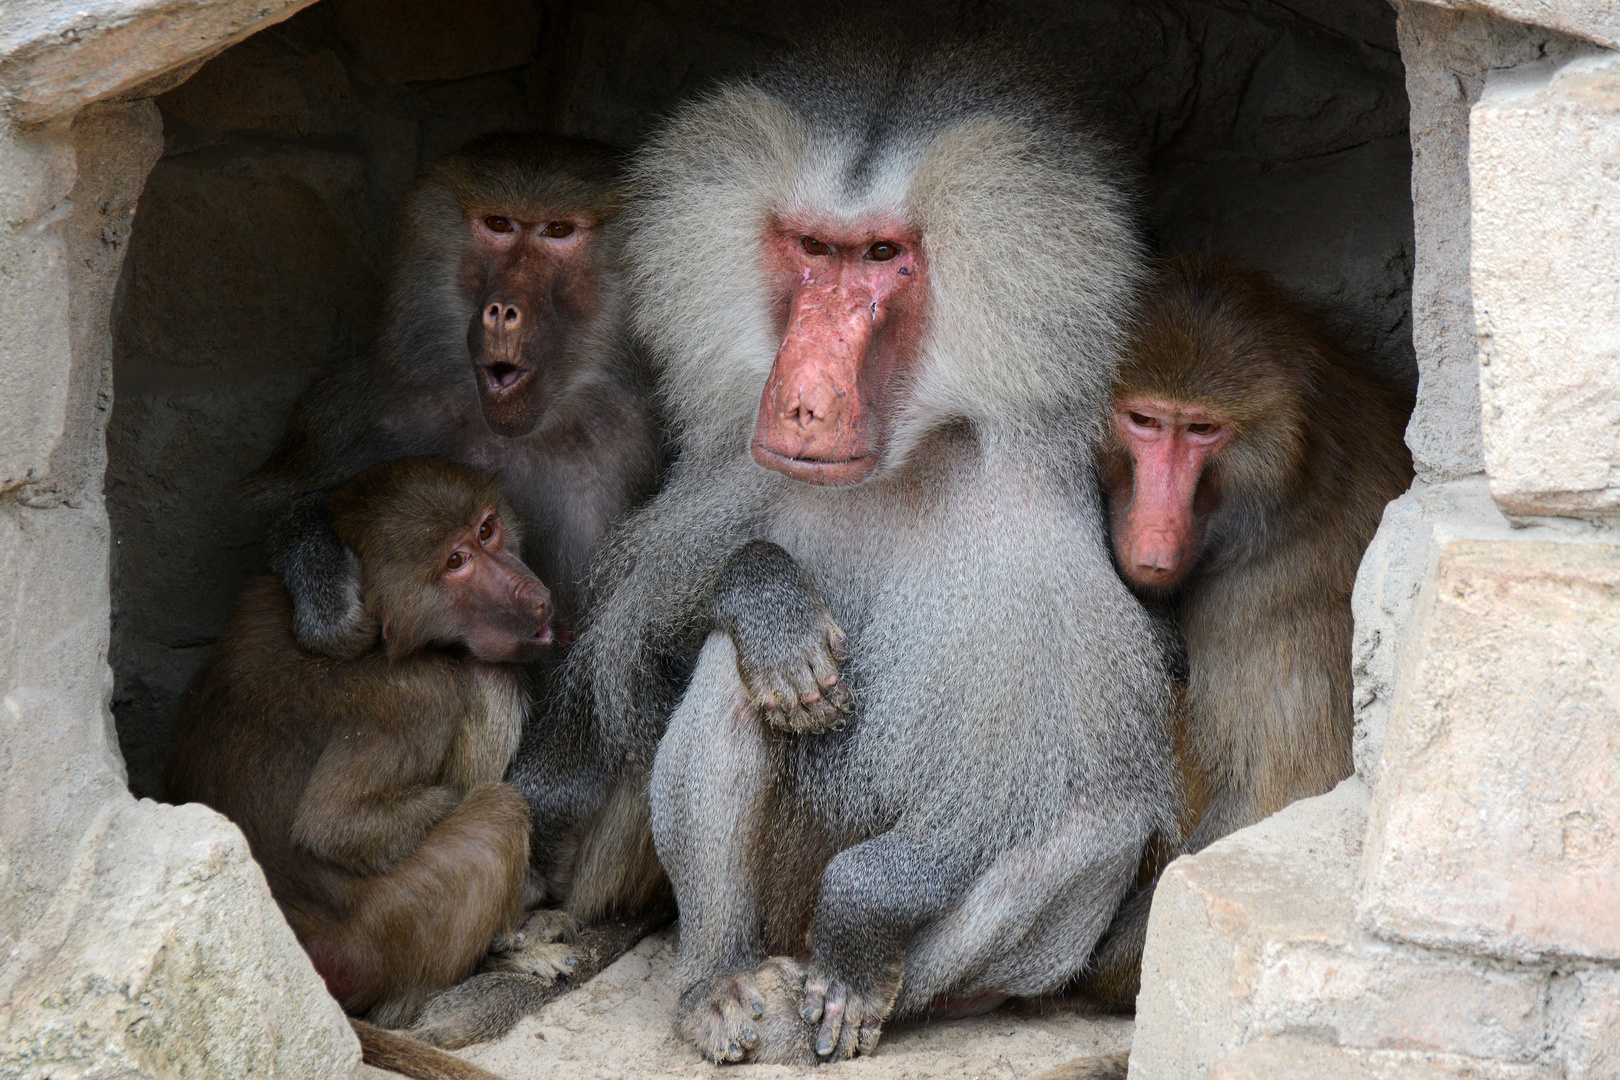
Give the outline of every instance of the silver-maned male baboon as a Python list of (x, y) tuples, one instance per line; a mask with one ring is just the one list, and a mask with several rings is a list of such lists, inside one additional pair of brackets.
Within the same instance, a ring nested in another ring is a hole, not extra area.
[[(1054, 991), (1079, 970), (1127, 888), (1151, 833), (1173, 829), (1177, 787), (1165, 730), (1166, 676), (1149, 618), (1112, 571), (1092, 460), (1142, 259), (1120, 191), (1088, 130), (1053, 90), (998, 56), (957, 49), (917, 58), (846, 48), (802, 55), (772, 75), (727, 84), (678, 112), (640, 157), (626, 251), (638, 329), (656, 356), (682, 453), (666, 487), (608, 547), (599, 596), (567, 666), (574, 703), (588, 697), (596, 737), (622, 755), (607, 771), (651, 767), (652, 827), (681, 912), (679, 1028), (715, 1061), (837, 1059), (872, 1050), (888, 1017), (984, 1008), (1008, 996)], [(553, 758), (520, 753), (513, 780), (527, 791)]]

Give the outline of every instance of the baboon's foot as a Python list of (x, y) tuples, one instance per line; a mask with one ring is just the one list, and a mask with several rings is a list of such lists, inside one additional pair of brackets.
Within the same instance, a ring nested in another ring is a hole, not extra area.
[(537, 943), (572, 942), (577, 939), (578, 921), (563, 909), (542, 909), (531, 912), (523, 923), (509, 932), (497, 935), (492, 942), (489, 950), (492, 955), (498, 955), (519, 952)]
[(491, 971), (518, 973), (540, 977), (548, 982), (573, 973), (579, 965), (579, 960), (572, 945), (564, 942), (552, 943), (540, 941), (530, 941), (524, 946), (499, 955), (492, 955), (487, 963)]
[(900, 988), (902, 973), (898, 965), (867, 990), (857, 990), (852, 984), (835, 978), (818, 966), (812, 965), (806, 977), (802, 1017), (814, 1030), (814, 1051), (820, 1061), (838, 1061), (873, 1052), (878, 1044), (883, 1020), (888, 1016)]
[(677, 1008), (676, 1031), (693, 1041), (705, 1056), (716, 1063), (747, 1061), (772, 1064), (809, 1064), (815, 1061), (810, 1044), (811, 1028), (801, 1017), (804, 980), (803, 968), (791, 958), (777, 957), (766, 960), (758, 969), (740, 971), (687, 991)]

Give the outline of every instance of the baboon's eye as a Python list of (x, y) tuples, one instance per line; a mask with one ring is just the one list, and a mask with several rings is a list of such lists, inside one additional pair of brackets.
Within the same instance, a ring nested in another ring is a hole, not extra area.
[(509, 219), (499, 216), (488, 216), (484, 221), (485, 226), (493, 232), (500, 233), (508, 233), (513, 232), (515, 227)]
[(809, 255), (819, 257), (831, 254), (831, 247), (815, 238), (806, 235), (801, 242), (804, 251)]
[(901, 250), (899, 246), (890, 242), (877, 242), (868, 251), (867, 258), (876, 261), (889, 261), (899, 255)]
[(491, 539), (495, 531), (494, 522), (495, 518), (491, 517), (484, 520), (480, 528), (478, 535), (478, 539), (481, 544), (485, 544)]
[(1132, 423), (1140, 427), (1154, 429), (1159, 426), (1159, 422), (1156, 418), (1140, 413), (1132, 412), (1128, 414)]
[(573, 223), (561, 221), (555, 221), (547, 224), (542, 231), (543, 236), (554, 238), (562, 238), (570, 235), (576, 230)]
[(1219, 425), (1209, 422), (1189, 424), (1187, 429), (1190, 433), (1200, 435), (1212, 434), (1219, 430)]
[(470, 557), (466, 552), (458, 550), (452, 553), (447, 561), (447, 569), (452, 570), (457, 570), (466, 564)]

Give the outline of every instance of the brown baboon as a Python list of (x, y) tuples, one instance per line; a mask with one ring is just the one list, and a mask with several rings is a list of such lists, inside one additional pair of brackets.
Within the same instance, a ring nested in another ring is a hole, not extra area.
[[(603, 555), (598, 599), (564, 668), (564, 697), (600, 750), (594, 790), (651, 766), (652, 831), (677, 893), (681, 923), (677, 1028), (714, 1061), (836, 1060), (871, 1051), (890, 1017), (972, 1011), (1062, 986), (1079, 971), (1131, 882), (1148, 837), (1173, 827), (1179, 795), (1166, 737), (1167, 675), (1151, 619), (1112, 571), (1091, 448), (1103, 437), (1116, 358), (1144, 260), (1124, 199), (1091, 132), (1052, 83), (989, 50), (943, 49), (923, 56), (845, 45), (804, 56), (761, 78), (728, 83), (678, 112), (642, 153), (626, 251), (639, 332), (656, 354), (681, 453), (665, 489), (630, 520)], [(556, 791), (555, 762), (566, 760), (582, 790), (592, 773), (550, 751), (520, 754), (512, 779), (526, 790)], [(582, 803), (537, 801), (537, 832), (564, 831)]]
[[(530, 821), (525, 801), (502, 779), (517, 745), (527, 700), (516, 662), (536, 660), (551, 642), (549, 592), (515, 555), (521, 535), (495, 481), (463, 467), (425, 459), (405, 459), (375, 468), (333, 492), (327, 500), (335, 535), (359, 560), (365, 584), (361, 603), (373, 648), (342, 662), (309, 653), (294, 640), (292, 602), (279, 579), (265, 577), (247, 589), (209, 659), (183, 701), (166, 779), (170, 800), (206, 802), (241, 826), (283, 912), (329, 988), (346, 1010), (388, 1027), (409, 1023), (428, 996), (470, 975), (493, 946), (509, 954), (502, 966), (549, 977), (568, 970), (571, 957), (565, 944), (521, 944)], [(529, 936), (551, 937), (531, 923)]]
[[(1352, 772), (1351, 593), (1358, 565), (1388, 502), (1409, 487), (1414, 469), (1402, 436), (1411, 406), (1302, 305), (1260, 274), (1223, 258), (1183, 256), (1167, 261), (1152, 286), (1118, 376), (1109, 448), (1102, 461), (1118, 570), (1143, 599), (1166, 606), (1185, 643), (1186, 684), (1178, 742), (1196, 822), (1180, 850), (1193, 852), (1302, 798), (1325, 793)], [(1130, 898), (1092, 963), (1081, 990), (1118, 1009), (1134, 1008), (1152, 884)]]
[(605, 147), (558, 138), (507, 134), (478, 139), (429, 166), (407, 199), (394, 249), (386, 321), (378, 345), (316, 383), (300, 398), (282, 442), (249, 483), (272, 518), (272, 561), (293, 599), (297, 638), (309, 649), (342, 658), (368, 646), (358, 569), (325, 522), (324, 492), (374, 465), (411, 455), (454, 461), (494, 475), (525, 530), (524, 558), (552, 589), (561, 639), (584, 602), (576, 587), (607, 524), (654, 489), (662, 462), (662, 435), (650, 407), (645, 367), (625, 338), (612, 223), (625, 197), (614, 157)]

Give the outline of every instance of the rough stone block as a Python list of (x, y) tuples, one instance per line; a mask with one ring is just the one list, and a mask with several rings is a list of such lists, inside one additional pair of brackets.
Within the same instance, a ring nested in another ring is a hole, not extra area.
[(1462, 477), (1483, 470), (1476, 337), (1470, 282), (1469, 109), (1482, 93), (1488, 71), (1573, 55), (1591, 46), (1546, 29), (1506, 21), (1475, 11), (1450, 11), (1413, 0), (1394, 0), (1411, 112), (1412, 184), (1415, 237), (1415, 258), (1412, 291), (1412, 326), (1421, 376), (1416, 407), (1407, 434), (1418, 476), (1431, 482)]
[(1620, 514), (1620, 276), (1615, 273), (1620, 226), (1620, 58), (1607, 54), (1576, 59), (1556, 70), (1543, 67), (1494, 75), (1472, 113), (1470, 155), (1473, 225), (1472, 271), (1476, 321), (1479, 329), (1485, 463), (1494, 496), (1508, 512), (1531, 514)]
[(1384, 751), (1368, 838), (1361, 925), (1391, 938), (1530, 961), (1549, 955), (1620, 959), (1620, 772), (1620, 543), (1593, 541), (1571, 543), (1508, 538), (1492, 540), (1461, 539), (1440, 544), (1411, 634)]
[(69, 311), (65, 244), (50, 226), (67, 211), (67, 197), (73, 181), (73, 150), (64, 130), (22, 132), (0, 121), (0, 284), (0, 431), (0, 491), (42, 479), (65, 428), (71, 354), (67, 328)]
[(1595, 1080), (1620, 1076), (1620, 967), (1588, 967), (1554, 977), (1551, 997), (1554, 1016), (1551, 1031), (1568, 1080)]
[(1285, 1037), (1256, 1040), (1230, 1055), (1208, 1073), (1206, 1080), (1562, 1080), (1554, 1066), (1533, 1064), (1527, 1065), (1508, 1064), (1447, 1054), (1352, 1049), (1299, 1039)]
[(194, 62), (296, 12), (314, 0), (96, 0), (69, 4), (38, 0), (11, 0), (0, 8), (0, 110), (20, 123), (37, 124), (72, 114), (84, 105), (134, 88), (170, 70)]
[(329, 1078), (348, 1075), (359, 1061), (358, 1042), (272, 901), (264, 879), (236, 828), (200, 805), (174, 808), (124, 797), (113, 800), (78, 846), (73, 871), (24, 942), (11, 949), (0, 982), (0, 1074), (29, 1080), (66, 1076), (185, 1077), (231, 1080), (247, 1077)]
[(1611, 48), (1620, 48), (1620, 7), (1611, 0), (1424, 0), (1438, 7), (1485, 11), (1504, 19), (1539, 25), (1586, 38)]
[(1354, 892), (1369, 799), (1365, 786), (1352, 778), (1327, 795), (1304, 801), (1170, 866), (1160, 880), (1150, 921), (1131, 1067), (1132, 1080), (1165, 1080), (1200, 1077), (1241, 1047), (1268, 1037), (1328, 1032), (1339, 1045), (1359, 1049), (1448, 1054), (1521, 1064), (1535, 1061), (1545, 1039), (1547, 972), (1390, 944), (1362, 931), (1354, 921)]

